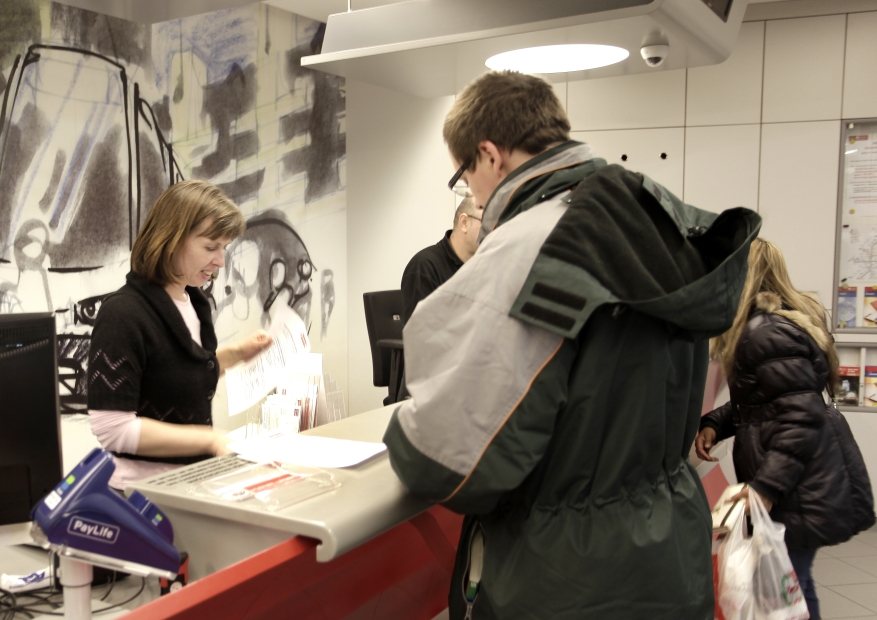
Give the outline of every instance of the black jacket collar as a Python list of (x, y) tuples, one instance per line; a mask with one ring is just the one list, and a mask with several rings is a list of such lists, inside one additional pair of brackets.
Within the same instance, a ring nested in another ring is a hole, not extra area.
[(191, 334), (181, 314), (171, 298), (161, 285), (147, 280), (138, 273), (131, 271), (126, 276), (127, 285), (142, 297), (146, 302), (158, 314), (182, 347), (194, 357), (201, 359), (208, 359), (217, 349), (217, 339), (212, 326), (212, 320), (209, 301), (200, 289), (186, 286), (186, 289), (201, 324), (201, 333), (202, 347), (192, 339)]

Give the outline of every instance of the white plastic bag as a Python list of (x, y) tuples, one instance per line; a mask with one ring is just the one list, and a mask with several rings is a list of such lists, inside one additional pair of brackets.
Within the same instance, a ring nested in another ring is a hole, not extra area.
[(753, 590), (755, 601), (755, 620), (806, 620), (810, 617), (800, 585), (790, 560), (784, 541), (785, 526), (771, 520), (764, 505), (756, 494), (750, 494), (750, 510), (753, 527), (752, 543), (758, 558), (753, 581)]
[(746, 537), (746, 519), (739, 519), (719, 550), (719, 603), (727, 620), (807, 620), (809, 615), (804, 597), (784, 543), (785, 526), (771, 520), (763, 504), (755, 494), (750, 494), (749, 501), (753, 531), (751, 539)]
[(753, 578), (757, 560), (751, 539), (746, 536), (746, 518), (739, 518), (735, 523), (719, 548), (718, 557), (718, 591), (719, 603), (726, 620), (754, 620)]

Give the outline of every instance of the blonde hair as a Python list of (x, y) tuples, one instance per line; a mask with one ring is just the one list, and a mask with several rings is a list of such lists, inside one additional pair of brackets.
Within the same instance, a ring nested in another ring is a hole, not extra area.
[(761, 238), (756, 238), (750, 247), (748, 273), (733, 324), (728, 331), (711, 341), (711, 358), (721, 361), (725, 374), (730, 380), (734, 374), (734, 359), (738, 342), (753, 310), (757, 308), (786, 318), (802, 328), (813, 338), (825, 355), (829, 365), (829, 385), (833, 391), (839, 385), (838, 374), (839, 363), (828, 324), (828, 315), (820, 302), (814, 295), (798, 291), (791, 282), (783, 255), (777, 246)]
[(555, 143), (568, 141), (571, 125), (551, 85), (542, 78), (511, 71), (492, 71), (481, 76), (466, 86), (456, 99), (444, 121), (443, 136), (454, 159), (460, 164), (477, 159), (479, 143), (487, 139), (508, 152), (517, 149), (534, 156)]
[(241, 235), (246, 229), (244, 217), (240, 210), (222, 190), (207, 182), (199, 180), (189, 180), (174, 184), (161, 194), (150, 211), (134, 243), (131, 255), (131, 269), (148, 280), (163, 286), (170, 283), (178, 282), (178, 277), (173, 271), (172, 257), (195, 229), (205, 221), (212, 221), (203, 236), (215, 240), (223, 237), (233, 239)]

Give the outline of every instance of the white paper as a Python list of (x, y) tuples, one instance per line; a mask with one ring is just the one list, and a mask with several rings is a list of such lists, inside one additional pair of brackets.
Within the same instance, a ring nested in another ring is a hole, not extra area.
[(238, 364), (225, 372), (229, 416), (243, 412), (257, 403), (287, 377), (290, 368), (301, 366), (300, 354), (310, 352), (310, 345), (305, 324), (297, 313), (287, 306), (281, 306), (273, 318), (269, 333), (274, 340), (271, 346), (249, 362)]
[(859, 217), (866, 216), (877, 216), (877, 134), (862, 134), (848, 136), (845, 154), (845, 196), (846, 200), (844, 206), (847, 214)]
[(232, 442), (228, 447), (242, 458), (254, 462), (276, 461), (282, 463), (318, 468), (340, 468), (353, 466), (385, 451), (387, 446), (382, 443), (365, 442), (296, 434), (272, 433), (273, 434)]
[(851, 222), (843, 226), (841, 233), (840, 248), (840, 277), (851, 282), (877, 280), (877, 225), (867, 222), (862, 222), (853, 218), (847, 218)]

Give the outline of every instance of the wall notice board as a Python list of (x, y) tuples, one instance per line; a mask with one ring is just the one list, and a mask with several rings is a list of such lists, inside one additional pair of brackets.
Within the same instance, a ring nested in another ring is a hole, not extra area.
[(836, 330), (877, 333), (877, 119), (843, 121), (838, 198), (838, 234), (836, 248), (836, 291), (833, 314)]

